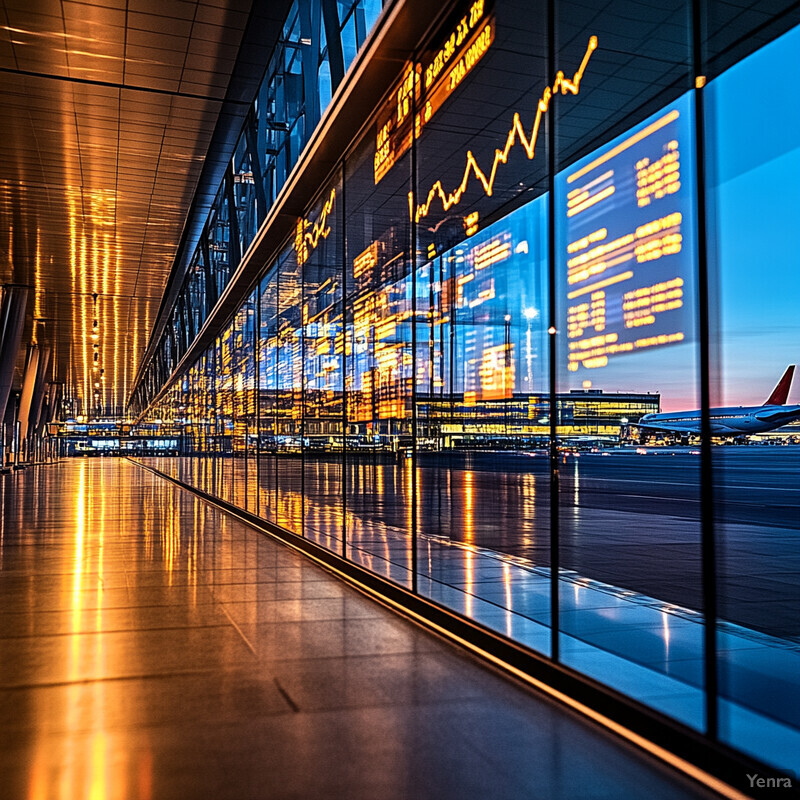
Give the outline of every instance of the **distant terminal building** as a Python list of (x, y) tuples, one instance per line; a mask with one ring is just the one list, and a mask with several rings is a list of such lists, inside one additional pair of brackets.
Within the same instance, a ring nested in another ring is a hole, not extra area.
[[(345, 429), (341, 401), (322, 403), (318, 393), (308, 391), (291, 404), (274, 392), (259, 391), (260, 414), (254, 414), (255, 402), (243, 404), (251, 408), (203, 416), (192, 404), (173, 403), (162, 417), (138, 428), (138, 446), (178, 447), (183, 453), (245, 453), (248, 443), (257, 440), (265, 450), (318, 453), (342, 451), (344, 427), (348, 451), (406, 451), (416, 445), (419, 450), (478, 449), (523, 449), (546, 446), (550, 432), (549, 398), (546, 393), (510, 393), (506, 396), (480, 396), (478, 392), (418, 392), (413, 397), (409, 385), (398, 391), (394, 385), (368, 393), (348, 393)], [(556, 396), (556, 432), (561, 439), (618, 441), (622, 430), (648, 413), (657, 413), (661, 406), (659, 393), (611, 393), (596, 389), (562, 392)]]
[[(418, 437), (444, 440), (444, 446), (467, 446), (495, 440), (546, 437), (550, 431), (549, 404), (548, 396), (541, 394), (515, 394), (505, 399), (477, 400), (468, 397), (418, 396), (417, 425)], [(621, 428), (640, 419), (644, 414), (657, 412), (660, 407), (660, 395), (655, 393), (607, 393), (598, 389), (576, 390), (556, 395), (556, 432), (560, 437), (619, 437)]]
[(796, 445), (800, 444), (800, 422), (795, 422), (772, 431), (766, 433), (756, 434), (748, 438), (751, 442), (758, 443), (789, 445)]

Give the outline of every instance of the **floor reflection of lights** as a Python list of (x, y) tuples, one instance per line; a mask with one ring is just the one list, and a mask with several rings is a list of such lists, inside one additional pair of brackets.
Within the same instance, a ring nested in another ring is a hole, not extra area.
[[(702, 684), (703, 621), (700, 613), (585, 577), (570, 570), (560, 572), (561, 595), (560, 610), (560, 648), (564, 663), (693, 727), (702, 728), (704, 703)], [(550, 646), (550, 571), (521, 557), (511, 556), (438, 536), (419, 534), (417, 538), (420, 571), (418, 582), (420, 593), (546, 655)], [(367, 568), (408, 585), (408, 558), (413, 539), (407, 532), (347, 508), (348, 556)], [(745, 662), (748, 653), (757, 653), (774, 660), (780, 655), (781, 673), (792, 684), (800, 672), (800, 648), (787, 649), (782, 640), (728, 623), (722, 623), (724, 647), (732, 653), (742, 653), (732, 661), (736, 669), (754, 670), (755, 659)], [(800, 733), (754, 710), (727, 701), (722, 704), (730, 728), (739, 730), (748, 725), (761, 731), (767, 742), (796, 742), (800, 753)], [(469, 531), (470, 512), (469, 481), (464, 480), (461, 524)], [(757, 678), (766, 686), (772, 685), (766, 672)], [(311, 495), (305, 499), (309, 510), (317, 500)], [(363, 464), (358, 477), (367, 482)], [(405, 495), (408, 487), (405, 483), (398, 489)]]

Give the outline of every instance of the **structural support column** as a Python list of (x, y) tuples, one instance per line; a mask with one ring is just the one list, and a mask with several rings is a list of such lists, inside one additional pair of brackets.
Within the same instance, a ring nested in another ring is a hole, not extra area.
[(701, 557), (704, 625), (704, 674), (706, 735), (715, 741), (719, 736), (719, 677), (717, 631), (718, 620), (717, 547), (715, 519), (712, 436), (710, 411), (711, 405), (711, 374), (712, 368), (711, 347), (709, 279), (709, 248), (707, 234), (705, 119), (705, 95), (706, 75), (703, 44), (706, 40), (705, 9), (700, 0), (692, 0), (692, 63), (695, 80), (694, 101), (696, 149), (696, 220), (698, 257), (699, 355), (701, 412), (700, 475)]
[(44, 347), (40, 349), (39, 360), (31, 405), (31, 409), (29, 423), (29, 433), (36, 434), (39, 432), (39, 426), (41, 414), (46, 388), (46, 380), (48, 369), (50, 365), (50, 359), (51, 351), (49, 347)]
[[(556, 149), (557, 143), (556, 131), (558, 104), (558, 93), (553, 93), (549, 113), (545, 115), (545, 132), (547, 144), (548, 182), (548, 226), (547, 230), (548, 264), (548, 359), (549, 366), (548, 385), (549, 430), (550, 526), (550, 635), (551, 658), (555, 661), (560, 661), (560, 517), (558, 431), (560, 412), (558, 401), (558, 346), (557, 337), (558, 315), (556, 291), (557, 260), (556, 245), (556, 176), (558, 165)], [(549, 0), (547, 7), (547, 73), (550, 81), (555, 73), (557, 47), (556, 36), (556, 0)]]
[(50, 385), (48, 403), (48, 412), (45, 422), (48, 424), (60, 420), (61, 406), (63, 398), (63, 392), (64, 384), (60, 382), (52, 382)]
[(0, 311), (0, 421), (4, 419), (7, 404), (13, 381), (16, 360), (22, 339), (29, 288), (28, 286), (6, 285), (3, 289)]
[(38, 346), (30, 345), (28, 349), (25, 366), (18, 418), (20, 443), (24, 442), (28, 434), (32, 405), (39, 365), (40, 353)]

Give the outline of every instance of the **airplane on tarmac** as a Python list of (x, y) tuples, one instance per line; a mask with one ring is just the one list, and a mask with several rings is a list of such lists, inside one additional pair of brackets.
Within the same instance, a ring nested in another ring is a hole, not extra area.
[[(800, 419), (800, 405), (786, 405), (796, 365), (790, 365), (764, 404), (760, 406), (715, 408), (710, 409), (710, 431), (713, 436), (742, 436), (770, 431)], [(641, 435), (649, 431), (660, 431), (678, 434), (685, 440), (691, 435), (701, 435), (701, 411), (696, 410), (680, 412), (648, 413), (631, 426), (638, 428)]]

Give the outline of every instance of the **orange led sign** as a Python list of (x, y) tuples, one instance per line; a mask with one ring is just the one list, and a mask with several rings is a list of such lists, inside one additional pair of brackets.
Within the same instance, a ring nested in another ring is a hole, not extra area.
[(411, 113), (414, 88), (416, 84), (416, 95), (419, 97), (420, 67), (409, 64), (405, 69), (403, 77), (391, 100), (391, 110), (388, 117), (381, 117), (378, 122), (374, 160), (374, 181), (376, 185), (390, 170), (401, 156), (409, 149), (412, 139)]
[(484, 0), (476, 0), (470, 8), (469, 14), (461, 18), (457, 24), (455, 29), (447, 39), (442, 47), (436, 54), (425, 70), (425, 88), (429, 89), (440, 76), (444, 68), (469, 35), (470, 31), (474, 28), (484, 15)]
[(378, 250), (378, 242), (372, 242), (369, 247), (356, 257), (353, 262), (353, 272), (354, 278), (358, 278), (366, 272), (373, 270), (377, 264)]
[(374, 183), (378, 184), (405, 152), (410, 148), (414, 133), (412, 129), (412, 111), (415, 99), (417, 108), (415, 126), (417, 135), (449, 96), (464, 79), (487, 51), (494, 38), (494, 19), (484, 17), (485, 8), (484, 0), (474, 0), (468, 12), (460, 18), (449, 35), (427, 64), (406, 64), (402, 77), (390, 100), (387, 113), (378, 119), (374, 160)]
[(691, 176), (692, 146), (691, 98), (686, 95), (558, 176), (560, 192), (559, 208), (563, 223), (562, 255), (559, 262), (559, 278), (565, 300), (562, 313), (566, 313), (569, 371), (604, 368), (626, 354), (688, 342), (693, 338), (692, 300), (694, 265)]
[(494, 20), (489, 20), (475, 32), (465, 45), (463, 55), (457, 59), (439, 82), (429, 90), (426, 80), (427, 98), (424, 103), (422, 114), (417, 116), (417, 136), (422, 126), (427, 123), (450, 95), (461, 83), (482, 57), (488, 50), (494, 39)]
[(597, 47), (597, 36), (591, 36), (583, 60), (570, 81), (562, 71), (558, 71), (552, 87), (546, 87), (537, 105), (537, 109), (530, 137), (524, 130), (519, 113), (515, 113), (503, 150), (496, 150), (494, 160), (488, 175), (482, 170), (471, 150), (467, 151), (466, 164), (461, 183), (451, 193), (446, 192), (441, 181), (436, 181), (430, 189), (424, 202), (414, 207), (413, 193), (409, 193), (410, 212), (416, 222), (428, 215), (434, 201), (439, 198), (445, 211), (459, 203), (469, 184), (471, 173), (479, 180), (486, 195), (491, 197), (499, 165), (506, 163), (513, 147), (519, 140), (529, 160), (534, 158), (542, 116), (548, 111), (551, 99), (556, 93), (577, 95), (586, 68), (592, 54)]
[(308, 259), (313, 251), (318, 245), (320, 238), (327, 238), (330, 233), (331, 229), (327, 222), (328, 218), (332, 211), (336, 192), (334, 187), (323, 206), (318, 219), (313, 223), (307, 219), (301, 218), (297, 220), (294, 245), (298, 264), (302, 266)]

